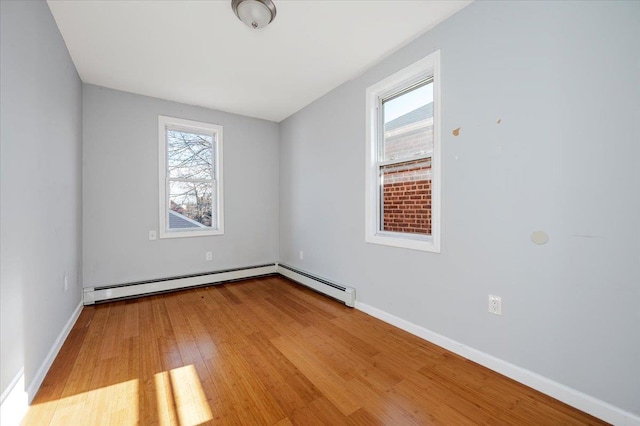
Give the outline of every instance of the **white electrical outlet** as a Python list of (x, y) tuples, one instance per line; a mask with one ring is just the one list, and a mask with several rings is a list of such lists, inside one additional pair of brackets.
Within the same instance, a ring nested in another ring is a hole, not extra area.
[(497, 315), (501, 315), (502, 313), (502, 307), (501, 296), (489, 295), (488, 298), (488, 310), (489, 312)]
[(205, 255), (205, 259), (208, 261), (212, 261), (213, 258), (212, 253), (211, 251), (207, 251)]
[(66, 274), (64, 274), (63, 281), (64, 286), (64, 290), (65, 292), (68, 291), (68, 278)]
[(155, 230), (151, 230), (150, 232), (149, 230), (149, 240), (156, 240), (157, 236), (157, 235)]
[(302, 260), (304, 259), (304, 254), (302, 250), (300, 250), (299, 253), (299, 259)]

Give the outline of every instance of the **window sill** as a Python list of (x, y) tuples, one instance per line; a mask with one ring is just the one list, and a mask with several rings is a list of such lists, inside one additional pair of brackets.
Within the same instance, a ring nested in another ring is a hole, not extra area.
[(195, 230), (193, 231), (161, 231), (159, 237), (160, 239), (171, 238), (199, 237), (202, 236), (211, 236), (224, 235), (224, 230), (208, 230), (204, 231), (200, 230)]
[(423, 251), (436, 253), (440, 253), (440, 246), (433, 239), (433, 237), (419, 237), (405, 236), (401, 234), (385, 234), (367, 235), (365, 241), (369, 243), (389, 246)]

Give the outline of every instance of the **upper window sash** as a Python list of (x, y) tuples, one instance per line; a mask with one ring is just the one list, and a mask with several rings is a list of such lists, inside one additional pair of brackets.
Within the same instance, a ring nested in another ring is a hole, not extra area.
[(433, 153), (428, 153), (430, 154), (419, 155), (411, 157), (406, 157), (398, 159), (394, 159), (385, 161), (378, 161), (377, 164), (378, 167), (382, 167), (390, 165), (406, 163), (410, 162), (423, 160), (432, 158)]

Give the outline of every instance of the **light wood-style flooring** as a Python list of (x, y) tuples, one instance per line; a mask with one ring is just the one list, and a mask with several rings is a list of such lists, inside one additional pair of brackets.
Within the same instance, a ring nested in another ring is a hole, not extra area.
[(85, 307), (53, 365), (24, 420), (24, 425), (132, 425), (185, 425), (208, 424), (261, 425), (328, 425), (497, 424), (544, 425), (603, 424), (599, 420), (403, 331), (277, 276), (93, 306)]

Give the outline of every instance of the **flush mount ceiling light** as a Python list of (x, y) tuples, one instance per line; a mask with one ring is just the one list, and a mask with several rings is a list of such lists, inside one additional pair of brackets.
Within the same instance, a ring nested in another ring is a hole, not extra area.
[(232, 8), (237, 17), (248, 26), (254, 29), (259, 29), (264, 27), (274, 20), (276, 13), (276, 8), (274, 4), (271, 0), (232, 0)]

